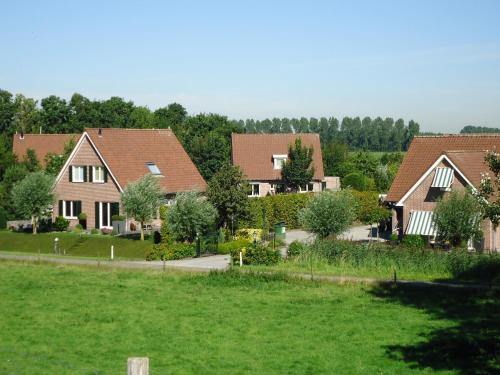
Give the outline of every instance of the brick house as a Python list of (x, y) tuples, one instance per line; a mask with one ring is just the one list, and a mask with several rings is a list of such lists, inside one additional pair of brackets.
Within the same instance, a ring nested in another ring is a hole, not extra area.
[(251, 186), (251, 196), (256, 197), (285, 191), (281, 176), (281, 169), (283, 164), (287, 159), (289, 146), (294, 144), (297, 138), (301, 138), (303, 146), (313, 147), (313, 159), (314, 175), (311, 182), (300, 188), (300, 192), (319, 192), (327, 189), (331, 190), (340, 189), (340, 183), (338, 177), (324, 177), (321, 147), (319, 135), (311, 133), (301, 134), (240, 134), (232, 133), (232, 162), (241, 168)]
[[(397, 232), (401, 238), (404, 234), (414, 234), (427, 236), (431, 241), (437, 232), (432, 221), (432, 214), (437, 201), (453, 189), (462, 190), (468, 187), (473, 189), (479, 186), (482, 173), (488, 172), (488, 168), (484, 161), (485, 150), (500, 149), (500, 135), (484, 135), (455, 135), (433, 136), (419, 136), (414, 138), (388, 193), (385, 200), (392, 209), (393, 214), (392, 219), (393, 232)], [(475, 246), (490, 250), (497, 249), (500, 245), (500, 230), (495, 230), (490, 221), (483, 221), (482, 226), (484, 237), (483, 243)]]
[[(191, 190), (206, 191), (206, 183), (172, 131), (168, 129), (156, 130), (152, 129), (144, 130), (108, 128), (104, 129), (86, 129), (83, 134), (77, 136), (77, 144), (56, 179), (55, 190), (56, 200), (53, 212), (53, 217), (60, 215), (70, 220), (70, 226), (77, 225), (79, 212), (87, 213), (87, 228), (104, 228), (112, 226), (111, 217), (115, 214), (123, 213), (120, 203), (120, 194), (128, 183), (135, 181), (149, 173), (157, 176), (166, 199), (172, 198), (177, 193)], [(29, 148), (33, 149), (41, 160), (49, 152), (61, 153), (70, 137), (66, 135), (48, 135), (28, 134), (23, 137), (16, 135), (14, 139), (13, 150), (20, 160)]]

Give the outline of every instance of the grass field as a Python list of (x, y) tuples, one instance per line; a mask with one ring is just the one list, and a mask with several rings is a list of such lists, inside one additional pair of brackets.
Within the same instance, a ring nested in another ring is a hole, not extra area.
[(123, 238), (106, 235), (84, 235), (60, 232), (42, 233), (35, 235), (28, 233), (17, 233), (9, 231), (0, 231), (0, 250), (4, 251), (27, 252), (31, 253), (54, 254), (54, 240), (57, 236), (59, 240), (59, 247), (62, 254), (74, 256), (97, 257), (109, 257), (111, 245), (114, 245), (115, 257), (118, 259), (144, 259), (145, 255), (145, 250), (151, 247), (151, 241), (141, 241), (129, 238)]
[(126, 358), (132, 356), (149, 356), (152, 374), (216, 374), (259, 373), (336, 374), (467, 373), (473, 368), (477, 374), (498, 371), (499, 295), (473, 291), (446, 289), (414, 289), (407, 287), (388, 288), (361, 286), (340, 286), (331, 284), (289, 280), (282, 276), (245, 275), (234, 272), (223, 274), (197, 275), (168, 273), (116, 271), (6, 262), (0, 262), (0, 374), (122, 374), (126, 372)]

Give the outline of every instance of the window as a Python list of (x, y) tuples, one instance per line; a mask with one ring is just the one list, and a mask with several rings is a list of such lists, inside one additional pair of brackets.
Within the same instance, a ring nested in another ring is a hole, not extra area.
[(72, 182), (85, 182), (85, 167), (83, 166), (72, 166)]
[(254, 183), (256, 184), (251, 184), (251, 192), (250, 196), (255, 197), (261, 196), (260, 195), (260, 184), (258, 183)]
[(313, 183), (308, 183), (308, 184), (301, 186), (300, 187), (300, 192), (312, 192), (314, 187)]
[(105, 171), (104, 167), (100, 166), (93, 166), (92, 169), (92, 181), (95, 183), (104, 183), (105, 181)]
[(284, 163), (287, 159), (287, 155), (273, 155), (274, 167), (274, 169), (281, 170)]
[(326, 181), (323, 181), (321, 184), (321, 190), (323, 191), (327, 190), (327, 185)]
[(112, 227), (112, 221), (113, 215), (119, 215), (119, 202), (95, 202), (95, 228)]
[(156, 164), (152, 162), (151, 162), (146, 163), (146, 164), (151, 174), (156, 175), (161, 175), (161, 173), (159, 169)]
[(81, 213), (81, 201), (70, 201), (63, 200), (59, 201), (59, 216), (62, 216), (68, 219), (77, 219), (79, 214)]

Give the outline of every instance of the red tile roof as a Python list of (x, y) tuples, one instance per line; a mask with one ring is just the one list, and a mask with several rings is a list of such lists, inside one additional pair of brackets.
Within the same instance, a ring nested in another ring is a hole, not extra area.
[(128, 129), (104, 128), (100, 137), (97, 129), (85, 129), (89, 136), (120, 185), (124, 187), (130, 182), (135, 181), (150, 172), (147, 166), (148, 162), (156, 163), (163, 177), (159, 177), (160, 184), (164, 192), (171, 193), (193, 190), (205, 191), (207, 186), (205, 181), (174, 134), (170, 129)]
[(15, 134), (13, 140), (13, 153), (17, 156), (18, 161), (22, 161), (26, 154), (28, 149), (33, 149), (41, 165), (45, 165), (45, 157), (48, 153), (63, 154), (65, 144), (71, 139), (78, 140), (80, 136), (79, 134), (25, 134), (22, 139), (20, 134)]
[(313, 147), (313, 154), (314, 180), (322, 180), (324, 177), (323, 165), (319, 135), (311, 133), (297, 134), (238, 134), (232, 133), (232, 156), (233, 164), (238, 165), (249, 180), (281, 180), (281, 171), (273, 168), (273, 155), (288, 154), (288, 149), (289, 145), (293, 144), (297, 138), (301, 138), (303, 145)]
[(500, 151), (500, 134), (480, 134), (476, 135), (455, 135), (433, 136), (419, 136), (414, 138), (408, 151), (389, 191), (386, 200), (392, 202), (398, 202), (442, 154), (446, 154), (450, 159), (464, 174), (473, 184), (478, 185), (481, 172), (487, 171), (487, 168), (483, 161), (485, 151), (495, 149)]

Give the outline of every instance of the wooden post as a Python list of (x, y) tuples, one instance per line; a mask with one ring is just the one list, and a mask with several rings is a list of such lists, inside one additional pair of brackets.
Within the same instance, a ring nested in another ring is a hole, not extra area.
[(128, 358), (128, 370), (127, 375), (149, 375), (149, 358), (147, 357), (131, 357), (133, 358)]
[(111, 245), (111, 252), (110, 257), (112, 261), (114, 258), (114, 245)]
[(243, 264), (243, 260), (242, 251), (240, 251), (239, 256), (239, 264), (241, 268)]

